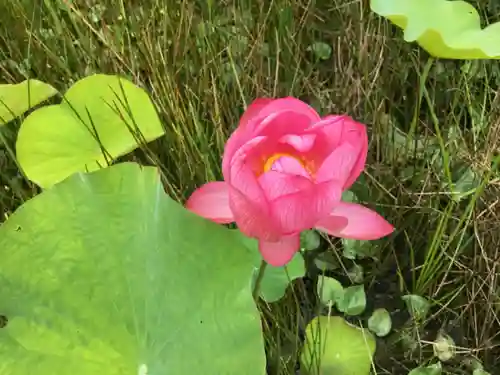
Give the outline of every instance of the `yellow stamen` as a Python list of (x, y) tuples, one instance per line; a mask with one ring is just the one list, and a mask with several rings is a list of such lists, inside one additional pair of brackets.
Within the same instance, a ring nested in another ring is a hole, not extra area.
[(305, 164), (304, 161), (297, 157), (290, 154), (284, 153), (277, 153), (268, 158), (265, 162), (263, 168), (264, 172), (267, 172), (271, 170), (273, 165), (276, 161), (282, 157), (289, 157), (293, 158), (299, 162), (304, 168), (308, 169)]

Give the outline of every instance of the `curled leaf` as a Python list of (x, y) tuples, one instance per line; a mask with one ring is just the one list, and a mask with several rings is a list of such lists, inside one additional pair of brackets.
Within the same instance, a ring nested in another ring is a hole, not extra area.
[(404, 30), (404, 40), (408, 42), (416, 42), (424, 49), (435, 57), (454, 59), (500, 59), (500, 22), (493, 23), (482, 30), (480, 17), (476, 9), (470, 4), (464, 1), (432, 0), (371, 0), (371, 10), (385, 18)]
[(442, 332), (440, 332), (437, 337), (433, 344), (433, 348), (434, 354), (439, 360), (444, 362), (450, 360), (455, 356), (456, 352), (456, 348), (454, 340), (448, 335)]

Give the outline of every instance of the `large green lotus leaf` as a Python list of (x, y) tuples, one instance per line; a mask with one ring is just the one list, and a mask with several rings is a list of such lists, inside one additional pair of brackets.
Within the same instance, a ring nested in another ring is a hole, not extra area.
[[(285, 294), (287, 288), (292, 281), (296, 279), (304, 276), (306, 272), (304, 259), (298, 251), (290, 262), (281, 267), (275, 267), (268, 264), (265, 270), (259, 288), (259, 296), (265, 301), (271, 303), (280, 300)], [(252, 287), (255, 287), (255, 282), (259, 272), (259, 265), (261, 257), (258, 248), (258, 244), (257, 240), (245, 236), (239, 232), (242, 241), (251, 251), (255, 256), (255, 262), (256, 266), (254, 272)]]
[(312, 375), (369, 375), (372, 364), (372, 360), (376, 347), (376, 341), (372, 334), (367, 330), (352, 325), (347, 322), (340, 316), (318, 316), (311, 321), (306, 328), (306, 338), (302, 352), (301, 358), (303, 367)]
[(7, 327), (0, 329), (0, 375), (97, 375), (193, 374), (214, 375), (265, 375), (265, 357), (259, 315), (251, 294), (251, 282), (256, 256), (241, 244), (240, 238), (232, 231), (192, 214), (166, 195), (155, 167), (144, 168), (132, 163), (123, 163), (91, 173), (78, 173), (24, 204), (0, 228), (0, 314), (8, 317)]
[(20, 116), (25, 112), (53, 96), (57, 94), (58, 91), (49, 84), (37, 80), (32, 79), (16, 84), (0, 84), (0, 126), (4, 125), (16, 118)]
[(143, 143), (153, 140), (163, 135), (164, 131), (155, 108), (147, 93), (129, 81), (119, 77), (110, 75), (96, 74), (78, 81), (67, 91), (61, 104), (44, 107), (35, 111), (26, 118), (20, 128), (16, 145), (17, 157), (24, 172), (28, 178), (43, 188), (47, 188), (61, 181), (76, 172), (93, 171), (105, 167), (116, 158), (132, 151)]
[(439, 58), (460, 59), (500, 59), (500, 22), (493, 23), (483, 29), (481, 27), (479, 14), (471, 4), (463, 1), (433, 0), (371, 0), (371, 9), (376, 13), (388, 19), (396, 25), (404, 30), (404, 40), (410, 42), (415, 41), (432, 55)]

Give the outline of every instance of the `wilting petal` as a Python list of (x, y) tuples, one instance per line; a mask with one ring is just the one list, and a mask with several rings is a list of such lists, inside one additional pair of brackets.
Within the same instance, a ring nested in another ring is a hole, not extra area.
[(247, 236), (256, 238), (267, 241), (277, 241), (281, 236), (281, 230), (271, 215), (269, 207), (265, 205), (255, 203), (238, 190), (232, 187), (229, 187), (229, 204), (235, 220), (240, 231)]
[(259, 249), (263, 258), (266, 262), (272, 266), (276, 267), (280, 267), (286, 265), (292, 259), (295, 254), (300, 248), (300, 238), (298, 234), (287, 236), (281, 238), (276, 242), (259, 241)]
[(233, 214), (229, 206), (229, 200), (228, 187), (225, 182), (209, 182), (198, 189), (194, 191), (186, 203), (186, 208), (203, 217), (218, 223), (229, 223), (234, 221)]
[[(344, 238), (360, 240), (374, 240), (388, 235), (394, 231), (394, 227), (375, 211), (361, 205), (352, 203), (340, 202), (332, 211), (330, 216), (319, 220), (315, 227), (320, 230), (324, 231), (333, 236)], [(341, 220), (343, 219), (348, 221), (346, 223)]]
[(332, 152), (323, 162), (316, 173), (316, 182), (322, 182), (332, 180), (336, 180), (345, 188), (346, 181), (350, 178), (355, 164), (359, 155), (357, 155), (358, 150), (349, 144), (347, 143), (341, 145)]
[(271, 202), (271, 210), (273, 215), (279, 223), (284, 234), (289, 234), (311, 228), (317, 223), (319, 219), (328, 215), (336, 204), (340, 201), (342, 191), (342, 187), (337, 181), (330, 181), (314, 185), (311, 189), (283, 196)]
[(283, 196), (303, 191), (310, 191), (314, 186), (308, 177), (284, 173), (276, 171), (269, 171), (260, 176), (258, 181), (268, 200), (271, 201)]

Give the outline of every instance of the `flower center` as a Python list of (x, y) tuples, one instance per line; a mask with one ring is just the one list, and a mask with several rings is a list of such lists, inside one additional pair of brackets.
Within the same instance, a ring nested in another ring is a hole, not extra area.
[(283, 157), (290, 157), (296, 160), (302, 165), (303, 165), (302, 161), (299, 159), (289, 154), (285, 153), (277, 153), (268, 158), (265, 163), (263, 168), (264, 172), (267, 172), (273, 169), (273, 165), (274, 165), (276, 161)]

